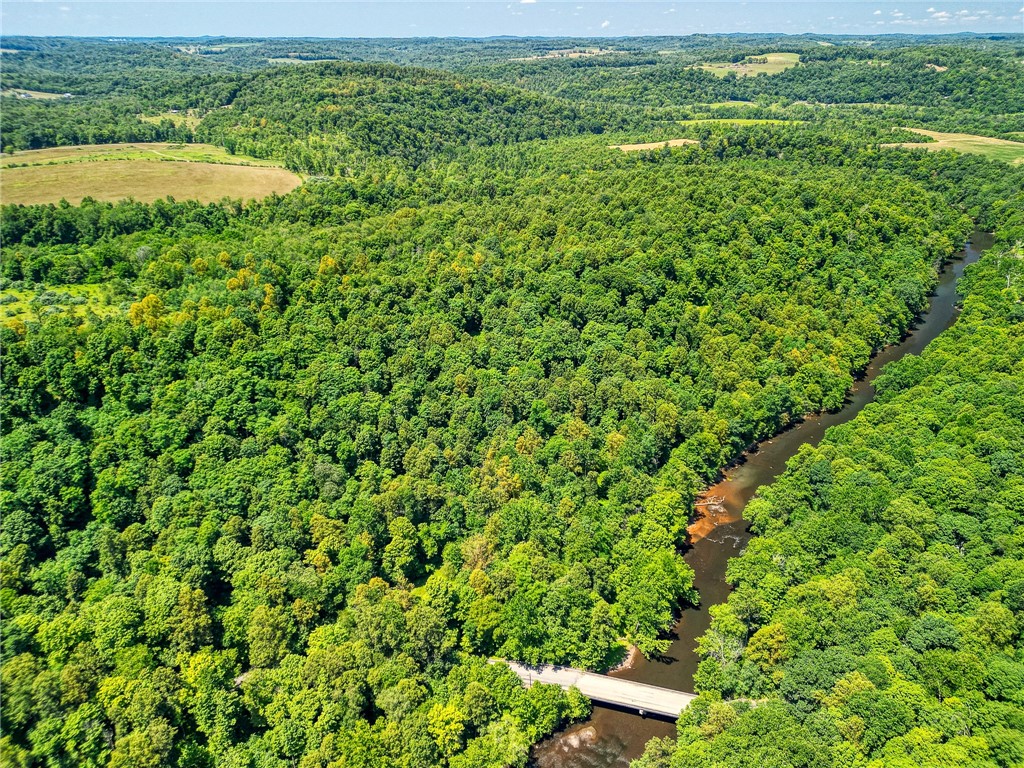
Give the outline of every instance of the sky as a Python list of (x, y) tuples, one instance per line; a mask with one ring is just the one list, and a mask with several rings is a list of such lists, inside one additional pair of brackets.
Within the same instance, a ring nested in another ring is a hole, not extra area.
[(753, 32), (866, 34), (986, 32), (1024, 33), (1024, 1), (878, 2), (859, 0), (836, 2), (757, 0), (738, 2), (722, 0), (589, 2), (585, 0), (379, 0), (370, 3), (363, 0), (268, 0), (261, 2), (242, 0), (183, 2), (176, 0), (123, 0), (119, 2), (82, 2), (75, 0), (4, 0), (0, 6), (0, 29), (3, 35), (64, 35), (113, 37), (158, 36), (349, 37), (488, 36), (590, 36), (679, 35), (721, 32)]

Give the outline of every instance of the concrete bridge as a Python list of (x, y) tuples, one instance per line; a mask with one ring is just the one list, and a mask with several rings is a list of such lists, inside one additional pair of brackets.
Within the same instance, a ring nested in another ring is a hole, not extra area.
[(654, 714), (675, 718), (697, 697), (693, 694), (565, 667), (546, 665), (532, 666), (506, 661), (508, 665), (520, 678), (527, 688), (538, 682), (557, 685), (564, 689), (575, 686), (581, 693), (594, 701), (636, 710), (642, 715)]

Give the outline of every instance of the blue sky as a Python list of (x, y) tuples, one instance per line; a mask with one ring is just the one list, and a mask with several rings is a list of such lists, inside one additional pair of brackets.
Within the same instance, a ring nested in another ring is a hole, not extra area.
[(1010, 2), (871, 2), (867, 0), (840, 2), (779, 2), (775, 0), (680, 2), (588, 2), (584, 0), (465, 0), (448, 2), (401, 0), (371, 2), (347, 0), (298, 0), (178, 2), (174, 0), (142, 0), (115, 2), (41, 1), (4, 0), (0, 14), (3, 34), (102, 36), (277, 36), (355, 37), (364, 36), (585, 36), (676, 35), (706, 32), (754, 32), (872, 34), (899, 33), (1024, 32), (1022, 0)]

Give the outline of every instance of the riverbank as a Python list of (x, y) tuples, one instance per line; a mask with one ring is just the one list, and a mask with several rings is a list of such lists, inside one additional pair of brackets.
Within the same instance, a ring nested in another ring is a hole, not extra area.
[[(705, 506), (688, 527), (689, 546), (683, 557), (695, 572), (694, 586), (702, 598), (699, 606), (685, 608), (669, 636), (672, 644), (663, 656), (652, 659), (638, 658), (632, 667), (612, 673), (631, 680), (691, 692), (699, 658), (696, 652), (697, 640), (710, 626), (709, 608), (726, 600), (732, 587), (724, 580), (729, 559), (739, 554), (751, 537), (742, 512), (759, 487), (775, 480), (785, 469), (786, 463), (804, 443), (817, 444), (828, 428), (850, 421), (875, 397), (872, 383), (884, 365), (910, 354), (918, 354), (956, 319), (958, 299), (956, 284), (966, 266), (977, 261), (993, 244), (992, 235), (976, 231), (964, 248), (945, 264), (928, 306), (916, 327), (899, 343), (879, 350), (851, 389), (843, 409), (807, 417), (755, 447), (724, 472), (721, 480), (706, 490), (704, 497), (721, 499), (720, 503)], [(533, 764), (539, 768), (608, 768), (628, 766), (630, 760), (639, 756), (650, 738), (672, 736), (675, 732), (674, 724), (596, 705), (591, 718), (536, 746)], [(580, 747), (566, 750), (560, 743), (563, 739), (577, 741), (576, 734), (594, 728), (597, 739), (578, 739)]]

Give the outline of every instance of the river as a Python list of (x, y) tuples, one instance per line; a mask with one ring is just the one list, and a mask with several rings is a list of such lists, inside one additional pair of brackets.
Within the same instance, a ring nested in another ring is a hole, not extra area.
[[(754, 448), (724, 474), (723, 479), (708, 490), (707, 497), (722, 497), (720, 506), (703, 508), (689, 528), (689, 546), (683, 557), (695, 572), (695, 586), (701, 597), (701, 605), (684, 609), (670, 636), (671, 646), (663, 657), (649, 660), (642, 657), (630, 668), (611, 673), (624, 678), (678, 690), (693, 691), (693, 676), (697, 667), (696, 640), (709, 627), (708, 607), (725, 601), (731, 589), (724, 579), (728, 560), (740, 553), (750, 537), (742, 512), (759, 487), (774, 480), (785, 468), (786, 462), (804, 443), (817, 444), (828, 428), (849, 421), (874, 399), (873, 381), (883, 365), (909, 354), (919, 354), (927, 344), (956, 321), (958, 298), (956, 284), (966, 266), (977, 261), (994, 243), (991, 234), (975, 232), (965, 247), (943, 268), (928, 308), (912, 332), (899, 343), (880, 350), (848, 394), (843, 409), (809, 417)], [(621, 768), (642, 754), (645, 744), (653, 737), (675, 736), (675, 722), (640, 715), (596, 704), (590, 719), (544, 741), (534, 749), (532, 763), (536, 768)]]

